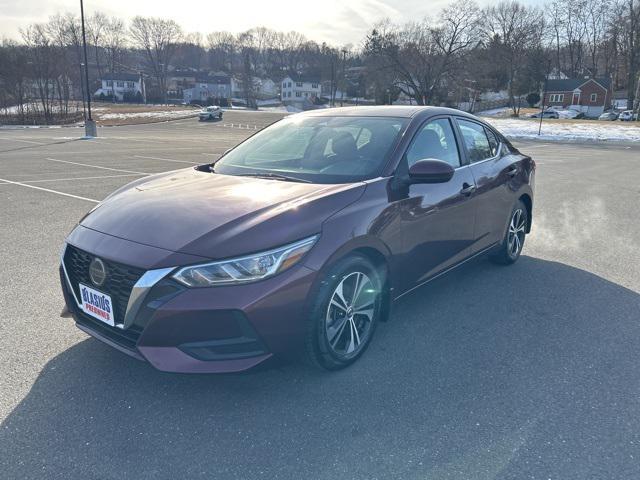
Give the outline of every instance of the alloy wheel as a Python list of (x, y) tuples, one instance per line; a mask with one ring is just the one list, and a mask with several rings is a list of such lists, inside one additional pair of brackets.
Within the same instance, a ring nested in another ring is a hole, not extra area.
[(344, 358), (351, 357), (357, 354), (367, 342), (376, 311), (378, 291), (369, 277), (364, 273), (359, 271), (350, 273), (342, 278), (332, 294), (326, 313), (325, 326), (326, 339), (332, 351), (337, 355)]
[(518, 256), (522, 248), (524, 242), (526, 225), (526, 217), (522, 209), (520, 207), (514, 211), (509, 227), (508, 236), (508, 252), (511, 257), (514, 258)]

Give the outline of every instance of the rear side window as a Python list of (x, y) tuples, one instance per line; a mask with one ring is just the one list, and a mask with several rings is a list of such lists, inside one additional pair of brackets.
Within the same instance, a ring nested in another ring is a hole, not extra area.
[(485, 132), (487, 136), (489, 143), (491, 151), (492, 157), (497, 155), (498, 153), (499, 146), (499, 142), (494, 133), (490, 130), (485, 127)]
[[(492, 153), (492, 149), (484, 127), (477, 123), (461, 119), (457, 119), (463, 139), (472, 163), (481, 161), (496, 156)], [(497, 141), (496, 143), (496, 150), (497, 148)]]
[(445, 161), (455, 168), (460, 166), (460, 158), (451, 123), (447, 118), (433, 120), (427, 123), (416, 135), (406, 154), (407, 162), (409, 167), (419, 160), (431, 158)]

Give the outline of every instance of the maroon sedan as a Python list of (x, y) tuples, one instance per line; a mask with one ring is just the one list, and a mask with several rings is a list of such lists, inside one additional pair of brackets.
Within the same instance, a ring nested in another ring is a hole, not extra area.
[(313, 363), (331, 370), (348, 366), (365, 352), (379, 322), (387, 319), (392, 301), (483, 252), (499, 263), (510, 264), (518, 259), (531, 224), (535, 163), (512, 146), (498, 131), (475, 117), (456, 110), (430, 107), (355, 107), (311, 112), (287, 117), (241, 143), (212, 164), (142, 178), (116, 191), (85, 216), (66, 240), (60, 271), (65, 301), (79, 328), (116, 348), (167, 372), (228, 372), (249, 369), (274, 355), (291, 356), (302, 353)]

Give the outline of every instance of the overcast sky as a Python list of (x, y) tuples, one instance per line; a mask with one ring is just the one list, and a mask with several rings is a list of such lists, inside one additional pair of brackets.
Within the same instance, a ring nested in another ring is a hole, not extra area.
[[(358, 44), (374, 23), (381, 19), (386, 18), (401, 22), (436, 14), (439, 9), (452, 0), (238, 0), (194, 0), (183, 2), (156, 0), (84, 0), (86, 16), (97, 10), (126, 19), (137, 15), (173, 18), (182, 26), (186, 33), (198, 31), (205, 34), (217, 30), (239, 32), (255, 26), (263, 26), (281, 31), (297, 30), (311, 39), (339, 46), (349, 43)], [(79, 13), (79, 0), (0, 0), (0, 37), (19, 38), (19, 29), (33, 22), (46, 21), (49, 16), (57, 13), (70, 12)], [(486, 4), (491, 0), (480, 0)]]

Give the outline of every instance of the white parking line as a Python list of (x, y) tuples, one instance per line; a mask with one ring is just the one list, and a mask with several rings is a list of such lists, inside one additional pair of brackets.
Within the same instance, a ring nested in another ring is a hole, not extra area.
[(69, 197), (77, 199), (91, 202), (95, 203), (99, 203), (101, 201), (93, 199), (58, 191), (19, 182), (12, 181), (0, 178), (0, 181), (6, 183), (34, 189), (47, 192)]
[(118, 172), (137, 174), (144, 175), (150, 175), (150, 172), (144, 172), (128, 170), (115, 168), (106, 167), (82, 163), (56, 159), (52, 158), (46, 158), (46, 160), (50, 161), (63, 163), (81, 166)]
[(11, 137), (4, 137), (0, 136), (0, 139), (12, 141), (22, 142), (31, 144), (44, 145), (44, 143), (26, 140), (19, 139)]
[(95, 179), (112, 178), (119, 178), (123, 177), (140, 176), (144, 174), (133, 173), (131, 174), (109, 175), (98, 176), (78, 177), (61, 178), (51, 179), (29, 180), (24, 180), (23, 182), (28, 184), (39, 183), (53, 182), (62, 181), (85, 180)]
[(164, 158), (160, 157), (144, 156), (138, 155), (134, 155), (134, 158), (148, 159), (164, 161), (180, 163), (185, 163), (193, 165), (194, 165), (198, 164), (195, 162), (180, 160)]

